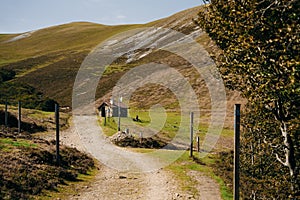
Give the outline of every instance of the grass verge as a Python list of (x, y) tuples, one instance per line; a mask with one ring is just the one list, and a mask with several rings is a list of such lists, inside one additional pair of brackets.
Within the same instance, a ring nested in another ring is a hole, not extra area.
[(220, 190), (222, 199), (227, 200), (231, 200), (233, 196), (232, 197), (232, 193), (228, 187), (227, 187), (222, 179), (214, 173), (214, 169), (213, 169), (215, 162), (216, 164), (217, 158), (213, 155), (209, 154), (203, 158), (199, 158), (199, 155), (194, 155), (193, 159), (189, 157), (189, 153), (187, 150), (178, 160), (167, 167), (166, 169), (171, 171), (175, 176), (180, 184), (183, 191), (186, 191), (194, 195), (198, 193), (197, 189), (194, 187), (195, 183), (193, 179), (188, 174), (189, 171), (196, 171), (201, 172), (205, 175), (212, 178), (213, 179), (220, 185)]

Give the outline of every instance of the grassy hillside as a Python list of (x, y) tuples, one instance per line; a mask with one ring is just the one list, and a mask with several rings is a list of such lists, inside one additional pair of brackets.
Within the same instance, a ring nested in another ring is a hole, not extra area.
[(23, 38), (15, 40), (16, 35), (0, 35), (0, 67), (14, 70), (17, 74), (13, 82), (17, 82), (29, 84), (47, 96), (56, 100), (63, 105), (67, 106), (71, 104), (71, 94), (74, 80), (82, 61), (93, 48), (102, 41), (113, 35), (138, 26), (139, 25), (107, 26), (84, 22), (78, 22), (57, 26), (35, 31)]
[[(27, 33), (8, 35), (0, 35), (0, 67), (15, 70), (17, 74), (17, 78), (12, 81), (26, 83), (32, 86), (49, 97), (54, 99), (63, 105), (70, 106), (71, 102), (71, 95), (73, 83), (78, 70), (83, 60), (92, 49), (100, 43), (113, 35), (132, 29), (140, 27), (156, 26), (177, 28), (188, 22), (192, 23), (192, 18), (196, 16), (198, 8), (194, 8), (174, 15), (174, 16), (143, 25), (131, 25), (109, 26), (85, 22), (79, 22), (61, 25), (47, 28)], [(111, 74), (108, 80), (114, 79), (122, 74), (122, 70)], [(104, 91), (98, 96), (102, 96), (108, 91)], [(195, 27), (190, 23), (189, 27)], [(186, 15), (187, 11), (191, 15)], [(186, 32), (184, 29), (180, 31)], [(111, 84), (107, 87), (111, 88)]]
[[(137, 26), (135, 25), (108, 26), (86, 22), (78, 22), (56, 26), (34, 31), (23, 38), (17, 40), (13, 40), (17, 35), (2, 35), (0, 38), (1, 45), (0, 47), (1, 55), (0, 57), (1, 61), (1, 65), (8, 63), (13, 63), (19, 60), (24, 60), (30, 58), (34, 58), (39, 57), (43, 55), (57, 55), (55, 56), (62, 55), (64, 51), (70, 53), (78, 51), (90, 51), (96, 45), (102, 41), (115, 34), (129, 29)], [(25, 33), (21, 35), (27, 35)]]
[[(4, 35), (0, 35), (0, 68), (14, 70), (17, 76), (9, 82), (31, 85), (34, 88), (46, 98), (51, 98), (58, 102), (63, 106), (71, 106), (73, 85), (79, 68), (82, 62), (89, 52), (101, 42), (118, 33), (136, 28), (153, 26), (167, 28), (171, 28), (177, 31), (188, 34), (200, 28), (193, 23), (193, 19), (197, 17), (198, 10), (202, 7), (195, 7), (166, 18), (142, 25), (131, 25), (109, 26), (85, 22), (79, 22), (61, 25), (22, 34)], [(125, 59), (121, 59), (111, 65), (107, 70), (104, 77), (100, 81), (101, 88), (99, 87), (97, 91), (97, 98), (106, 98), (115, 84), (129, 69), (139, 65), (151, 62), (155, 62), (168, 65), (177, 69), (183, 76), (187, 77), (200, 100), (200, 108), (210, 108), (210, 99), (207, 87), (204, 81), (186, 60), (168, 52), (158, 51), (154, 51), (143, 58), (134, 61), (128, 64)], [(141, 107), (146, 108), (158, 102), (162, 103), (166, 108), (175, 109), (178, 107), (178, 102), (173, 97), (175, 96), (167, 89), (157, 85), (153, 85), (145, 88), (140, 88), (132, 97), (131, 103), (133, 107)], [(204, 33), (196, 40), (209, 51), (215, 51), (209, 39)], [(240, 98), (238, 94), (234, 93), (229, 95), (230, 102)], [(233, 103), (229, 103), (228, 108), (232, 109)], [(149, 96), (150, 88), (152, 91), (150, 99)]]

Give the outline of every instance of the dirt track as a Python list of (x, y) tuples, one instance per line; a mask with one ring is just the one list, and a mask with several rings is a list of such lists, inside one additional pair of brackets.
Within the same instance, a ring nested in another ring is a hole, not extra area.
[[(176, 180), (170, 172), (163, 169), (153, 172), (146, 173), (142, 173), (120, 172), (104, 165), (100, 165), (99, 173), (96, 176), (94, 181), (84, 186), (80, 185), (77, 189), (77, 195), (65, 198), (67, 199), (78, 199), (96, 200), (100, 199), (107, 200), (115, 199), (118, 200), (132, 199), (157, 200), (186, 199), (217, 200), (221, 198), (218, 184), (213, 180), (200, 172), (194, 171), (190, 171), (188, 174), (195, 183), (193, 186), (198, 190), (198, 194), (192, 194), (189, 192), (181, 190), (181, 186), (176, 181)], [(79, 136), (73, 127), (61, 133), (61, 143), (78, 149), (86, 152), (86, 150), (81, 141)], [(47, 136), (46, 139), (54, 139), (53, 136)]]

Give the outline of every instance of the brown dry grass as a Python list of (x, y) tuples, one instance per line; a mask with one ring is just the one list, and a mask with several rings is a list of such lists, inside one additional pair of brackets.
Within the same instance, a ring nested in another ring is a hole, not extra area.
[(62, 184), (66, 184), (66, 181), (77, 181), (78, 174), (85, 174), (94, 167), (94, 162), (91, 158), (75, 149), (64, 146), (61, 146), (60, 151), (60, 166), (57, 166), (56, 160), (55, 141), (50, 142), (39, 139), (34, 139), (27, 134), (22, 134), (22, 139), (17, 138), (19, 135), (14, 134), (13, 129), (4, 129), (1, 126), (0, 137), (0, 188), (0, 199), (28, 199), (34, 196), (42, 194), (45, 190), (49, 190), (53, 191), (57, 189), (58, 185)]

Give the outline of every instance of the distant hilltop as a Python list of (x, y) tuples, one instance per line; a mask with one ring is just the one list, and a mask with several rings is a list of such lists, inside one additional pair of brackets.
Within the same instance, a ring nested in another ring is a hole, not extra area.
[[(33, 31), (21, 34), (4, 34), (0, 35), (0, 68), (12, 70), (16, 72), (16, 76), (11, 82), (18, 83), (32, 87), (39, 93), (58, 102), (63, 106), (71, 106), (73, 85), (78, 71), (83, 61), (93, 48), (113, 35), (138, 28), (151, 27), (159, 27), (172, 29), (182, 33), (188, 35), (196, 31), (202, 32), (196, 40), (208, 51), (218, 51), (210, 39), (194, 22), (198, 15), (199, 10), (204, 7), (198, 6), (175, 14), (169, 17), (151, 22), (146, 24), (134, 24), (110, 26), (86, 22), (75, 22)], [(97, 89), (96, 99), (100, 102), (110, 96), (110, 93), (115, 84), (130, 68), (145, 63), (154, 62), (168, 65), (177, 69), (185, 76), (189, 78), (197, 94), (202, 98), (200, 103), (202, 108), (209, 108), (210, 104), (209, 93), (203, 80), (198, 75), (198, 78), (193, 77), (194, 72), (190, 63), (183, 59), (168, 52), (164, 52), (160, 51), (139, 52), (140, 57), (131, 60), (129, 65), (128, 60), (121, 58), (110, 66), (99, 83), (102, 87)], [(166, 108), (175, 109), (178, 107), (178, 102), (172, 98), (172, 92), (165, 88), (160, 88), (154, 85), (146, 89), (141, 88), (132, 98), (132, 106), (137, 107), (147, 107), (154, 103), (161, 102)], [(147, 96), (147, 102), (145, 96), (150, 89), (155, 89), (151, 96)], [(230, 95), (231, 99), (239, 98), (239, 94)]]

